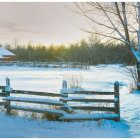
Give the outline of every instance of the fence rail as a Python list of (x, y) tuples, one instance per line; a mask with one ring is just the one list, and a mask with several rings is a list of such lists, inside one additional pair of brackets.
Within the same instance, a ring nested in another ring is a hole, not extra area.
[(43, 92), (31, 91), (17, 90), (13, 90), (11, 91), (10, 92), (10, 93), (15, 94), (21, 94), (34, 95), (45, 96), (58, 97), (62, 97), (62, 95), (57, 93), (53, 93)]
[(67, 94), (80, 94), (93, 95), (114, 95), (116, 93), (112, 92), (104, 92), (90, 91), (77, 91), (74, 93), (64, 93)]
[(23, 102), (31, 103), (42, 104), (51, 105), (55, 105), (62, 106), (63, 104), (63, 103), (55, 101), (54, 103), (54, 100), (43, 99), (29, 98), (25, 98), (15, 97), (11, 97), (9, 98), (3, 98), (3, 100), (10, 101)]
[(54, 115), (58, 117), (63, 116), (65, 112), (63, 111), (51, 110), (47, 109), (43, 109), (39, 108), (38, 110), (38, 108), (34, 108), (30, 107), (31, 108), (26, 108), (22, 106), (15, 106), (11, 105), (10, 108), (11, 109), (20, 110), (33, 112), (40, 113), (46, 113), (52, 115)]
[(108, 111), (115, 112), (115, 108), (113, 107), (99, 107), (85, 106), (71, 106), (72, 109), (79, 110), (88, 110), (101, 111)]
[[(117, 82), (114, 83), (114, 92), (106, 92), (86, 91), (77, 91), (73, 93), (68, 93), (66, 81), (63, 81), (62, 85), (65, 92), (60, 94), (54, 93), (41, 92), (31, 91), (17, 90), (13, 90), (10, 86), (10, 82), (9, 78), (6, 78), (6, 86), (0, 86), (0, 89), (2, 89), (2, 93), (0, 93), (0, 96), (6, 98), (3, 98), (4, 102), (0, 102), (0, 106), (4, 106), (7, 111), (7, 113), (9, 116), (12, 109), (32, 112), (43, 113), (47, 113), (56, 116), (58, 121), (65, 121), (84, 120), (99, 120), (104, 118), (107, 119), (111, 119), (117, 121), (121, 120), (120, 119), (120, 113), (119, 94), (119, 83)], [(60, 110), (55, 109), (51, 109), (33, 108), (32, 106), (28, 107), (20, 106), (16, 105), (12, 105), (11, 102), (31, 103), (38, 104), (49, 105), (58, 106)], [(24, 97), (12, 97), (11, 94), (20, 94), (33, 95), (42, 96), (47, 97), (45, 96), (52, 97), (60, 97), (59, 100), (53, 99), (32, 98)], [(96, 115), (97, 113), (87, 116), (84, 113), (82, 117), (80, 116), (76, 116), (75, 118), (75, 113), (77, 113), (77, 110), (86, 111), (91, 111), (102, 112), (100, 116), (98, 118)], [(109, 99), (105, 96), (106, 99), (100, 99), (102, 98), (97, 99), (93, 98), (88, 99), (80, 96), (84, 94), (88, 96), (91, 95), (96, 95), (100, 97), (100, 95), (108, 95), (112, 97), (113, 94), (114, 99)], [(115, 106), (95, 106), (90, 103), (95, 103), (112, 104)], [(79, 95), (79, 97), (72, 97), (68, 95)], [(74, 102), (74, 104), (69, 104), (70, 102)], [(82, 105), (80, 104), (82, 103), (87, 103), (83, 105)]]
[(24, 66), (33, 67), (46, 67), (61, 68), (77, 68), (86, 69), (90, 69), (90, 67), (89, 63), (77, 62), (28, 62), (12, 61), (0, 61), (0, 66), (4, 66), (2, 65), (7, 66), (14, 65), (21, 66), (26, 67)]
[(71, 99), (67, 98), (69, 99), (65, 98), (64, 99), (62, 98), (59, 100), (64, 102), (65, 101), (69, 102), (67, 101), (72, 102), (103, 102), (110, 103), (114, 103), (114, 100), (110, 99)]

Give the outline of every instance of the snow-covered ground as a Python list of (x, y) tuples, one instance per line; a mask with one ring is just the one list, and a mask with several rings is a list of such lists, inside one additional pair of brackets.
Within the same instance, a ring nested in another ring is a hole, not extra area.
[(109, 66), (101, 65), (96, 66), (91, 66), (91, 70), (73, 69), (49, 68), (27, 68), (12, 66), (0, 66), (0, 85), (5, 85), (5, 78), (9, 76), (12, 89), (18, 89), (40, 91), (44, 91), (57, 93), (59, 94), (62, 87), (62, 82), (64, 77), (68, 75), (78, 75), (80, 74), (83, 78), (83, 83), (82, 88), (87, 90), (106, 91), (113, 91), (114, 87), (114, 82), (116, 81), (120, 82), (120, 97), (121, 117), (121, 122), (116, 122), (104, 119), (102, 123), (94, 121), (90, 122), (89, 121), (83, 122), (56, 122), (54, 121), (50, 122), (46, 120), (37, 120), (27, 119), (27, 120), (22, 117), (9, 117), (2, 113), (0, 115), (0, 137), (140, 137), (140, 104), (139, 102), (140, 98), (140, 94), (133, 94), (129, 93), (129, 89), (130, 79), (124, 74), (125, 68), (118, 65), (107, 65)]
[(121, 122), (117, 122), (104, 120), (103, 121), (99, 127), (97, 121), (75, 122), (59, 122), (55, 121), (39, 120), (25, 119), (21, 117), (12, 117), (14, 116), (9, 117), (3, 114), (1, 114), (0, 117), (0, 137), (3, 138), (26, 138), (30, 137), (35, 138), (39, 137), (56, 138), (81, 138), (100, 137), (104, 138), (109, 137), (113, 138), (116, 137), (129, 137), (128, 128), (129, 127), (125, 124)]

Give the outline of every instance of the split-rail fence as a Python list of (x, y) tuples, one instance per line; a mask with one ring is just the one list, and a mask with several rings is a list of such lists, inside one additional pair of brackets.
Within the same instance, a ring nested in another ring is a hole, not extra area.
[[(31, 91), (19, 90), (15, 90), (10, 87), (10, 82), (9, 78), (6, 78), (6, 86), (0, 86), (1, 91), (0, 96), (3, 100), (4, 101), (0, 102), (0, 106), (4, 106), (5, 109), (7, 114), (10, 115), (11, 110), (19, 110), (32, 112), (41, 113), (46, 113), (55, 116), (57, 121), (74, 121), (89, 120), (93, 120), (108, 119), (118, 121), (120, 120), (120, 105), (119, 100), (120, 102), (119, 95), (119, 83), (117, 82), (114, 83), (114, 91), (112, 92), (108, 92), (88, 91), (75, 91), (74, 93), (68, 92), (67, 85), (66, 81), (64, 79), (62, 86), (65, 92), (61, 93), (53, 93), (43, 92)], [(31, 106), (29, 107), (20, 106), (10, 104), (13, 102), (36, 104), (49, 105), (55, 106), (54, 108), (60, 107), (59, 108), (59, 109), (37, 108)], [(36, 97), (50, 97), (55, 99), (34, 98), (28, 98), (23, 96), (21, 97), (16, 97), (12, 96), (15, 94), (29, 95), (33, 95)], [(81, 98), (82, 95), (91, 96), (102, 96), (102, 95), (107, 99), (97, 98), (99, 99), (91, 98)], [(113, 106), (94, 106), (90, 103), (95, 103), (113, 104)], [(72, 95), (78, 95), (78, 97), (72, 97)], [(73, 101), (74, 105), (69, 104)], [(82, 103), (87, 103), (83, 105), (79, 105)], [(84, 111), (84, 113), (78, 112), (79, 111)], [(109, 96), (114, 97), (108, 99)], [(92, 113), (94, 111), (97, 113)], [(85, 113), (88, 112), (87, 114)]]

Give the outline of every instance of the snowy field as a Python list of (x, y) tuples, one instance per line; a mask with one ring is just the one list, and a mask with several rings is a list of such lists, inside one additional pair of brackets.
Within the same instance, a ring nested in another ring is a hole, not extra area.
[(2, 113), (0, 115), (0, 137), (55, 137), (53, 138), (62, 137), (126, 137), (140, 137), (140, 104), (139, 102), (140, 98), (140, 94), (133, 94), (129, 93), (129, 85), (131, 81), (128, 77), (124, 74), (125, 68), (118, 65), (109, 65), (107, 66), (101, 65), (97, 66), (91, 66), (90, 70), (79, 69), (75, 69), (41, 68), (27, 68), (12, 66), (0, 66), (0, 85), (5, 85), (5, 78), (9, 76), (11, 87), (14, 89), (30, 90), (37, 91), (44, 91), (51, 92), (59, 94), (62, 87), (62, 81), (65, 76), (70, 75), (81, 75), (83, 78), (83, 83), (82, 88), (87, 90), (106, 91), (114, 91), (114, 82), (116, 81), (120, 82), (120, 96), (121, 118), (121, 122), (116, 122), (108, 120), (104, 120), (99, 126), (99, 122), (94, 121), (90, 122), (91, 121), (81, 122), (56, 122), (54, 121), (50, 122), (46, 120), (34, 120), (31, 118), (27, 120), (22, 117), (15, 116), (9, 117)]

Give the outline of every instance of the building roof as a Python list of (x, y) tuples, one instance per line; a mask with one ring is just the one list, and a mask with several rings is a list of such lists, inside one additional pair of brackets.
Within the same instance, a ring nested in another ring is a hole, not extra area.
[(15, 56), (15, 54), (14, 54), (8, 50), (2, 47), (0, 47), (0, 56)]
[(4, 56), (0, 54), (0, 59), (5, 58), (7, 57), (4, 57)]

